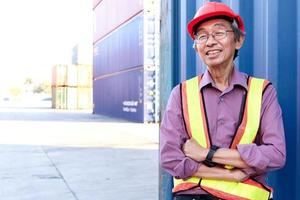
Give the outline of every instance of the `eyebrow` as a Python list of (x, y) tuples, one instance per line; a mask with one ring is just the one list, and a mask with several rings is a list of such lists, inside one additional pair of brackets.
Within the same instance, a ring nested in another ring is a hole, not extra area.
[(223, 24), (217, 23), (219, 24), (215, 24), (214, 27), (217, 26), (221, 26), (226, 28), (227, 27)]
[[(222, 27), (227, 28), (224, 24), (220, 23), (217, 23), (212, 26), (214, 27), (218, 27), (218, 26)], [(200, 28), (195, 31), (198, 32), (204, 30), (204, 28)]]

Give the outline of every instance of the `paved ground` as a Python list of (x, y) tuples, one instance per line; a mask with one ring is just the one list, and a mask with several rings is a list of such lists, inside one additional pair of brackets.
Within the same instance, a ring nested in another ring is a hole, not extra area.
[(91, 114), (87, 112), (80, 112), (60, 111), (48, 109), (8, 109), (0, 108), (0, 115), (0, 200), (108, 200), (112, 199), (133, 200), (158, 200), (158, 124), (136, 124)]

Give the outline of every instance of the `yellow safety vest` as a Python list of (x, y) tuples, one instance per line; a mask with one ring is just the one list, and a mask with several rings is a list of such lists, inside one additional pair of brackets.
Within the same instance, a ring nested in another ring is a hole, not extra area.
[[(215, 196), (223, 199), (240, 200), (265, 200), (269, 199), (271, 192), (271, 188), (251, 179), (241, 182), (230, 181), (200, 178), (196, 177), (192, 177), (184, 180), (174, 178), (174, 186), (173, 191), (174, 193), (194, 188), (200, 186), (202, 189)], [(194, 138), (203, 148), (210, 148), (210, 138), (207, 126), (207, 121), (203, 97), (199, 87), (201, 79), (201, 76), (197, 76), (180, 84), (181, 94), (181, 100), (184, 120), (187, 132), (190, 138)], [(244, 109), (243, 118), (233, 139), (230, 148), (235, 148), (239, 144), (250, 144), (255, 140), (259, 126), (263, 91), (269, 83), (267, 80), (249, 77), (248, 82), (248, 90)], [(230, 166), (224, 166), (229, 169), (230, 169)]]

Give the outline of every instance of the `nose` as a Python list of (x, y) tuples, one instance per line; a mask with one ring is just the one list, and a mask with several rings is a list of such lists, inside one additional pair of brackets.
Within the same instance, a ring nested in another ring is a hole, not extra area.
[(212, 34), (209, 34), (208, 38), (206, 42), (206, 46), (212, 46), (216, 44), (217, 42)]

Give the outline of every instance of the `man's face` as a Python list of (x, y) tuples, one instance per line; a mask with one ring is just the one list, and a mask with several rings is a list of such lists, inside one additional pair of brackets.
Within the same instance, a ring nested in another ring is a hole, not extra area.
[(195, 39), (196, 46), (196, 50), (205, 64), (209, 67), (219, 67), (226, 66), (232, 63), (235, 50), (241, 48), (243, 42), (243, 38), (238, 41), (234, 41), (234, 33), (229, 22), (223, 19), (213, 19), (205, 22), (201, 24), (198, 28), (196, 32), (196, 41)]

